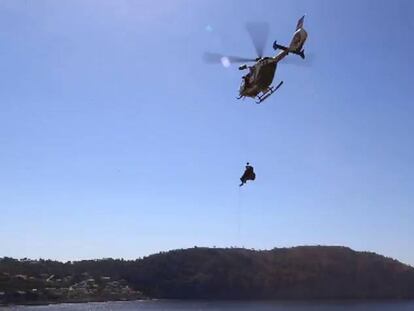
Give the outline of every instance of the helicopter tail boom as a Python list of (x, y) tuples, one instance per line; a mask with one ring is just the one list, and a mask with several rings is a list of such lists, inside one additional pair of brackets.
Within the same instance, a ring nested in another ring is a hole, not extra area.
[(292, 50), (285, 46), (276, 43), (278, 42), (276, 40), (273, 45), (274, 50), (281, 49), (279, 50), (287, 51), (289, 53), (295, 54), (300, 56), (303, 60), (305, 58), (304, 49), (298, 51), (296, 50)]
[(296, 29), (290, 44), (287, 48), (287, 46), (280, 45), (275, 41), (273, 45), (274, 50), (280, 49), (289, 53), (292, 53), (298, 55), (303, 59), (305, 58), (303, 46), (307, 38), (307, 33), (303, 26), (305, 16), (303, 16), (298, 20), (297, 24)]

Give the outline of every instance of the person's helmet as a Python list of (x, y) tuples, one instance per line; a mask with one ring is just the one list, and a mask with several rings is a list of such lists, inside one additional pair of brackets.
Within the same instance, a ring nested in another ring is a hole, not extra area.
[(248, 163), (247, 161), (246, 165), (250, 165), (249, 161)]

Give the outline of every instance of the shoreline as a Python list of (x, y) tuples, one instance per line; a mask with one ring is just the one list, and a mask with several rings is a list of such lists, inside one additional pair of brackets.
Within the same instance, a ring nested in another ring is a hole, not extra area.
[(162, 301), (179, 302), (183, 303), (188, 302), (204, 302), (215, 303), (219, 302), (224, 303), (255, 303), (259, 302), (266, 303), (293, 304), (312, 303), (325, 304), (348, 303), (352, 304), (381, 303), (397, 303), (414, 302), (414, 298), (389, 298), (379, 299), (360, 298), (324, 299), (256, 299), (248, 300), (226, 299), (175, 299), (142, 298), (138, 299), (106, 299), (76, 300), (54, 301), (35, 301), (20, 303), (16, 303), (0, 304), (0, 308), (4, 308), (16, 306), (47, 306), (69, 304), (107, 303), (134, 302), (147, 302)]
[(135, 299), (137, 298), (131, 299), (83, 299), (73, 300), (51, 301), (35, 301), (21, 302), (1, 303), (0, 302), (0, 307), (24, 306), (43, 306), (63, 304), (67, 304), (98, 303), (117, 302), (140, 301), (155, 301), (158, 299), (143, 298)]

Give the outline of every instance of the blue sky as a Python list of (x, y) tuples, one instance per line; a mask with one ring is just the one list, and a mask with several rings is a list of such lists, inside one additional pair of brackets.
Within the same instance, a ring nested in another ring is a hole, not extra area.
[[(65, 260), (110, 257), (135, 258), (162, 250), (198, 246), (242, 246), (261, 249), (300, 245), (345, 245), (358, 250), (374, 251), (414, 265), (414, 191), (414, 148), (413, 61), (414, 45), (412, 40), (414, 4), (410, 1), (64, 1), (12, 1), (0, 0), (0, 256), (50, 258)], [(305, 49), (312, 58), (301, 65), (279, 64), (275, 81), (285, 80), (284, 86), (262, 105), (235, 100), (242, 73), (234, 66), (228, 68), (203, 63), (202, 56), (205, 51), (254, 56), (254, 49), (244, 28), (247, 21), (266, 21), (271, 26), (266, 54), (270, 56), (272, 41), (288, 44), (298, 18), (307, 13), (305, 26), (310, 34)], [(240, 189), (238, 183), (246, 160), (255, 166), (257, 180)]]

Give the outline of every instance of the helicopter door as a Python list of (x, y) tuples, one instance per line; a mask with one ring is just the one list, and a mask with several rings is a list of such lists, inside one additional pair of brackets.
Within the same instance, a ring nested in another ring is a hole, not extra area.
[(255, 81), (257, 74), (256, 66), (252, 66), (248, 67), (249, 69), (249, 73), (247, 75), (248, 80), (248, 84), (251, 85)]

